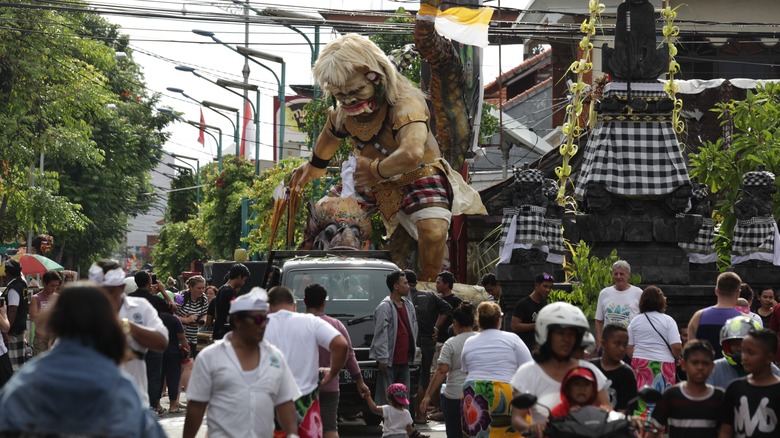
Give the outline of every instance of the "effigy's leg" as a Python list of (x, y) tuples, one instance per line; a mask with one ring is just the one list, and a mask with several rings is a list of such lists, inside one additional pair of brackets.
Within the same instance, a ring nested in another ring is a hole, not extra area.
[(419, 220), (416, 224), (418, 235), (418, 253), (420, 269), (419, 276), (419, 280), (424, 281), (435, 281), (437, 276), (440, 271), (446, 252), (446, 243), (449, 226), (449, 221), (443, 219), (432, 218)]

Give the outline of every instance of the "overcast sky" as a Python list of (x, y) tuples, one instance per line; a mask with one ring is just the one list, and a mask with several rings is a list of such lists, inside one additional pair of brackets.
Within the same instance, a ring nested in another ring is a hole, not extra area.
[[(166, 87), (178, 87), (197, 100), (207, 100), (238, 108), (243, 108), (243, 99), (189, 73), (174, 70), (176, 64), (187, 64), (213, 80), (218, 77), (242, 81), (243, 57), (218, 44), (214, 44), (209, 38), (192, 34), (191, 29), (201, 29), (214, 32), (221, 40), (232, 45), (244, 43), (244, 24), (222, 23), (214, 21), (197, 21), (106, 15), (106, 19), (123, 27), (122, 31), (130, 36), (134, 59), (142, 66), (149, 91), (163, 93), (161, 105), (183, 112), (186, 119), (199, 120), (199, 105), (178, 94), (167, 91)], [(250, 25), (250, 47), (283, 57), (287, 64), (286, 84), (311, 84), (310, 50), (303, 37), (281, 26)], [(173, 12), (185, 18), (209, 12), (215, 15), (230, 12), (231, 1), (224, 2), (200, 0), (171, 1), (165, 0), (91, 0), (97, 9), (109, 8), (138, 11), (141, 7), (152, 13)], [(320, 9), (359, 10), (394, 10), (400, 7), (416, 10), (420, 3), (376, 0), (289, 0), (272, 2), (252, 1), (251, 5), (258, 10), (268, 7), (283, 8), (299, 12), (314, 11), (313, 3)], [(260, 119), (261, 159), (272, 159), (272, 103), (278, 87), (271, 73), (252, 63), (249, 82), (261, 86)], [(208, 135), (205, 147), (197, 143), (198, 129), (185, 124), (177, 123), (171, 126), (172, 137), (165, 147), (166, 151), (199, 158), (202, 165), (216, 157), (217, 146)], [(223, 153), (233, 152), (233, 129), (229, 121), (204, 108), (205, 123), (220, 127), (224, 134)], [(483, 74), (485, 84), (494, 79), (499, 73), (497, 47), (488, 47), (484, 53)], [(513, 68), (522, 61), (522, 46), (504, 46), (502, 55), (503, 71)], [(322, 28), (321, 33), (321, 47), (338, 36), (331, 28)], [(502, 0), (502, 7), (523, 8), (529, 0)], [(272, 62), (262, 62), (280, 74), (280, 68)], [(303, 28), (304, 32), (313, 40), (313, 30)], [(293, 91), (287, 86), (286, 95), (294, 95)], [(222, 9), (213, 4), (224, 4)]]

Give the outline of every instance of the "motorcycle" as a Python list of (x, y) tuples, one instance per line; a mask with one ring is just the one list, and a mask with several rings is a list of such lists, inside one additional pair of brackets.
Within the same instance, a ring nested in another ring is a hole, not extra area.
[[(550, 438), (636, 438), (636, 429), (631, 419), (615, 411), (607, 411), (595, 406), (584, 406), (565, 417), (550, 419), (546, 426), (544, 436)], [(528, 409), (537, 404), (537, 398), (534, 394), (525, 393), (519, 395), (512, 400), (512, 406), (521, 409)], [(646, 403), (658, 403), (661, 399), (661, 393), (656, 389), (646, 386), (639, 391), (637, 399), (641, 400)], [(645, 421), (645, 428), (650, 425), (648, 417)], [(530, 436), (529, 432), (523, 432), (523, 436)], [(550, 411), (549, 407), (539, 404), (543, 407)]]

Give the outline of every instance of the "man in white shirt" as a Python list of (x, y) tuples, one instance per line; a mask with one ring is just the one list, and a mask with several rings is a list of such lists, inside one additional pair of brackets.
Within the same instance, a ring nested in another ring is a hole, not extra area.
[(264, 338), (268, 321), (268, 305), (266, 292), (258, 287), (230, 302), (229, 317), (233, 330), (198, 354), (187, 390), (188, 404), (183, 434), (184, 438), (196, 437), (207, 408), (208, 437), (259, 437), (268, 438), (274, 436), (274, 412), (287, 438), (297, 438), (297, 423), (294, 402), (301, 394), (283, 354)]
[(631, 266), (624, 260), (619, 260), (612, 265), (612, 273), (614, 285), (603, 289), (599, 294), (596, 312), (595, 323), (595, 339), (601, 339), (601, 333), (605, 324), (615, 324), (627, 327), (631, 321), (639, 312), (639, 301), (643, 290), (635, 286), (630, 285), (628, 281), (631, 275)]
[(159, 317), (157, 312), (146, 299), (126, 296), (124, 292), (125, 286), (125, 273), (118, 264), (110, 260), (104, 260), (94, 263), (89, 270), (89, 279), (94, 282), (105, 290), (114, 304), (128, 337), (128, 344), (134, 356), (132, 360), (127, 361), (123, 366), (135, 383), (145, 404), (149, 405), (148, 382), (144, 357), (148, 350), (163, 352), (168, 347), (168, 331)]
[(294, 295), (290, 289), (282, 286), (277, 286), (269, 290), (269, 300), (270, 320), (264, 337), (267, 341), (281, 350), (288, 362), (302, 395), (295, 403), (298, 420), (298, 434), (303, 438), (321, 438), (323, 434), (321, 422), (315, 420), (320, 417), (317, 388), (319, 379), (319, 347), (329, 350), (331, 356), (330, 367), (319, 384), (325, 385), (338, 376), (339, 372), (345, 365), (349, 349), (347, 341), (333, 326), (311, 314), (296, 313), (296, 305)]

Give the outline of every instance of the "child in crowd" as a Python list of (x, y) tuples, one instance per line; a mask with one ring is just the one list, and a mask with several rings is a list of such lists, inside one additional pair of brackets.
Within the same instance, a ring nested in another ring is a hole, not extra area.
[(414, 438), (428, 438), (428, 436), (421, 433), (414, 428), (412, 418), (408, 409), (405, 408), (410, 404), (407, 396), (408, 392), (406, 386), (401, 383), (393, 383), (387, 389), (387, 399), (390, 405), (377, 406), (371, 396), (370, 391), (366, 391), (363, 396), (366, 400), (372, 412), (383, 417), (383, 438), (405, 438), (408, 436)]
[(743, 437), (748, 438), (767, 438), (780, 436), (780, 428), (778, 424), (780, 409), (780, 378), (772, 374), (771, 365), (777, 349), (778, 339), (776, 333), (768, 329), (751, 330), (742, 342), (742, 365), (749, 376), (731, 382), (726, 390), (720, 413), (721, 424), (719, 438)]
[(591, 361), (608, 379), (607, 390), (612, 408), (625, 414), (629, 401), (637, 396), (637, 388), (635, 376), (632, 369), (622, 359), (626, 354), (628, 339), (628, 333), (625, 326), (614, 324), (608, 324), (603, 328), (600, 342), (603, 350), (602, 356)]
[[(761, 330), (760, 324), (752, 318), (743, 315), (727, 320), (721, 330), (719, 337), (723, 353), (723, 357), (715, 361), (713, 371), (707, 381), (707, 383), (725, 390), (731, 382), (739, 378), (747, 376), (748, 372), (744, 368), (742, 364), (742, 346), (743, 340), (751, 330)], [(773, 363), (771, 367), (773, 374), (780, 376), (780, 370)]]
[[(652, 420), (654, 426), (661, 430), (666, 428), (670, 438), (714, 438), (718, 436), (719, 411), (724, 395), (724, 391), (705, 382), (713, 370), (715, 353), (710, 343), (705, 340), (693, 340), (684, 347), (682, 354), (682, 361), (681, 365), (688, 377), (687, 381), (675, 385), (667, 389), (659, 406), (653, 413)], [(657, 438), (663, 436), (659, 431)]]
[(571, 410), (576, 410), (584, 406), (593, 405), (596, 401), (598, 392), (596, 379), (593, 373), (590, 369), (582, 367), (575, 367), (568, 372), (565, 376), (561, 386), (561, 403), (556, 406), (551, 410), (550, 415), (553, 418), (559, 418), (568, 416)]
[(748, 316), (750, 315), (750, 307), (747, 299), (743, 298), (739, 298), (737, 301), (736, 307), (735, 308), (745, 315)]

